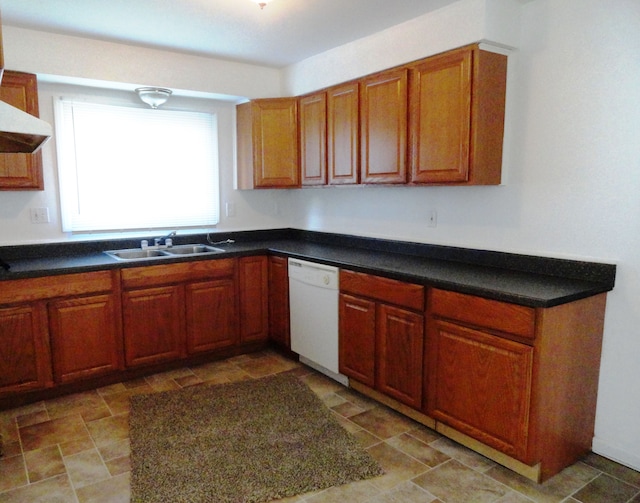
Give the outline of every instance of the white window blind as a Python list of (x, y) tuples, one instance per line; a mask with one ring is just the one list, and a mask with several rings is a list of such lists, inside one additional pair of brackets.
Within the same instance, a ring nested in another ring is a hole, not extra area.
[(63, 231), (70, 232), (192, 227), (208, 227), (219, 222), (219, 188), (216, 117), (211, 113), (134, 108), (61, 99), (56, 100), (55, 115)]

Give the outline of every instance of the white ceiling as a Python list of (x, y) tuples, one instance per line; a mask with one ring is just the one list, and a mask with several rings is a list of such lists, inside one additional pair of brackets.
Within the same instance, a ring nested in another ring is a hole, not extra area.
[(251, 0), (0, 0), (2, 23), (6, 25), (176, 51), (275, 67), (282, 67), (371, 34), (455, 2), (457, 0), (273, 0), (263, 10)]

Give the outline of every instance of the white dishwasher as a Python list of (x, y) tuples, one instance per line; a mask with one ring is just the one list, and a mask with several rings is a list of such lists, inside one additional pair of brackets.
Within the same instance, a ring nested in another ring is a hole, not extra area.
[(338, 268), (289, 257), (288, 261), (291, 349), (300, 356), (300, 361), (310, 366), (343, 384), (348, 386), (348, 378), (338, 372), (338, 315), (339, 281)]

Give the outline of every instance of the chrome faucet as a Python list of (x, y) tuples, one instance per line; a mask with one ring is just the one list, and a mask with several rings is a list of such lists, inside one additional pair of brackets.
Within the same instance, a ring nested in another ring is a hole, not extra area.
[[(176, 236), (177, 232), (175, 230), (170, 232), (170, 233), (163, 237), (154, 238), (154, 246), (159, 246), (162, 244), (169, 246), (171, 243), (171, 238)], [(169, 240), (169, 242), (166, 241)]]

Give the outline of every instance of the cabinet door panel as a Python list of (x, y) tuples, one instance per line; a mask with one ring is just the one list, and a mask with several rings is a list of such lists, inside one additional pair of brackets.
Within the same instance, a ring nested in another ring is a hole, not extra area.
[(77, 380), (118, 370), (122, 367), (122, 341), (113, 295), (101, 295), (75, 299), (54, 301), (49, 305), (50, 331), (52, 346), (54, 379), (58, 384)]
[(4, 308), (0, 310), (0, 395), (32, 390), (46, 387), (51, 384), (51, 361), (46, 328), (46, 310), (43, 304), (38, 303), (34, 305)]
[(168, 286), (155, 288), (127, 291), (123, 292), (123, 309), (125, 352), (125, 361), (127, 366), (136, 366), (178, 359), (185, 356), (186, 351), (185, 343), (183, 286)]
[(302, 185), (326, 185), (327, 177), (326, 134), (327, 126), (326, 103), (326, 93), (320, 93), (314, 95), (301, 98), (299, 104), (300, 148), (301, 180)]
[(531, 396), (533, 348), (529, 346), (436, 319), (430, 324), (428, 341), (431, 353), (428, 384), (430, 392), (427, 410), (429, 415), (476, 439), (509, 455), (521, 459), (526, 455), (529, 426), (529, 407)]
[(255, 257), (244, 257), (239, 260), (240, 318), (240, 342), (267, 341), (269, 330), (268, 322), (269, 318), (268, 309), (268, 260), (266, 256), (259, 256)]
[(461, 182), (468, 180), (469, 164), (469, 151), (471, 120), (471, 87), (472, 51), (462, 50), (431, 58), (412, 70), (411, 112), (412, 182)]
[(422, 404), (423, 356), (423, 332), (424, 320), (423, 316), (391, 306), (380, 304), (377, 311), (377, 349), (378, 357), (377, 376), (378, 390), (416, 409), (420, 409)]
[(235, 345), (238, 340), (238, 322), (236, 304), (236, 295), (234, 281), (230, 279), (224, 279), (205, 282), (186, 284), (186, 293), (187, 348), (189, 354), (198, 353)]
[[(44, 190), (42, 159), (42, 153), (39, 151), (34, 154), (10, 153), (0, 153), (0, 190)], [(21, 72), (5, 71), (1, 81), (0, 92), (0, 100), (8, 103), (17, 108), (37, 117), (39, 113), (36, 75)]]
[(376, 331), (376, 311), (374, 302), (340, 293), (339, 306), (339, 369), (341, 373), (371, 387), (375, 387)]
[(328, 183), (332, 185), (343, 184), (353, 184), (358, 183), (359, 165), (359, 88), (357, 82), (328, 90), (327, 96), (327, 121)]
[(288, 263), (286, 258), (280, 257), (269, 257), (269, 335), (270, 339), (285, 349), (290, 349), (290, 330), (289, 307), (288, 272)]
[(407, 99), (408, 69), (400, 69), (381, 74), (363, 81), (361, 85), (361, 106), (360, 110), (361, 138), (361, 183), (406, 183), (407, 179), (406, 163), (408, 119), (407, 115), (408, 105)]

